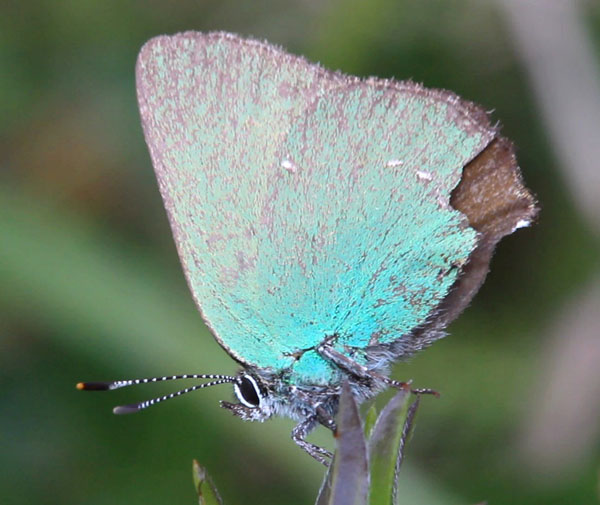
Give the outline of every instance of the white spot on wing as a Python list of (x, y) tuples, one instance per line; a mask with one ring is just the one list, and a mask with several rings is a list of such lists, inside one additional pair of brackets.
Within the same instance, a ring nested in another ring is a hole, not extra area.
[(397, 159), (394, 159), (387, 161), (386, 165), (388, 168), (399, 167), (397, 166), (401, 166), (405, 163), (401, 160)]
[(429, 182), (433, 180), (433, 176), (430, 172), (418, 170), (416, 172), (417, 177), (419, 181), (425, 181)]
[(527, 227), (531, 224), (530, 221), (522, 219), (518, 221), (514, 227), (513, 230), (514, 231), (521, 228)]
[(297, 173), (298, 169), (298, 167), (291, 161), (287, 159), (283, 159), (281, 163), (281, 167), (291, 173)]

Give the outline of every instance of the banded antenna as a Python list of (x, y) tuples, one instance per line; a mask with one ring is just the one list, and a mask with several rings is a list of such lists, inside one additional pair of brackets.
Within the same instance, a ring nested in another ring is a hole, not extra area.
[(169, 394), (144, 401), (127, 405), (117, 406), (113, 409), (113, 414), (127, 414), (137, 412), (156, 404), (182, 395), (200, 389), (226, 383), (237, 383), (239, 379), (232, 376), (216, 374), (184, 374), (178, 375), (138, 379), (123, 380), (108, 382), (81, 382), (76, 385), (76, 389), (90, 391), (105, 391), (117, 389), (134, 385), (174, 380), (189, 379), (212, 379), (209, 382), (189, 387)]

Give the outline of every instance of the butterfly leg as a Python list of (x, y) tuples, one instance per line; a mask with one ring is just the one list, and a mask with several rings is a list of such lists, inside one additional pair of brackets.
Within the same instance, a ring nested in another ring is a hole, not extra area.
[(332, 456), (332, 455), (329, 451), (308, 442), (305, 439), (309, 433), (315, 426), (319, 422), (318, 415), (314, 415), (309, 417), (295, 426), (291, 433), (291, 436), (294, 442), (315, 459), (327, 467)]
[(319, 405), (315, 409), (317, 417), (318, 422), (322, 425), (329, 429), (335, 434), (337, 430), (337, 426), (333, 417), (333, 416), (328, 413), (323, 407)]
[(439, 397), (439, 394), (432, 389), (415, 389), (411, 388), (411, 382), (405, 382), (397, 381), (386, 376), (368, 369), (332, 347), (326, 340), (324, 343), (317, 347), (317, 352), (325, 358), (331, 361), (343, 370), (358, 378), (376, 383), (382, 383), (395, 388), (409, 390), (415, 394), (432, 394)]

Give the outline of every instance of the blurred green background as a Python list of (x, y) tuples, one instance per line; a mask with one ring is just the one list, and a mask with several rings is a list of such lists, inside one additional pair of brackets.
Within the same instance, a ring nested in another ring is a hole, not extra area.
[[(470, 308), (450, 328), (451, 335), (411, 361), (397, 366), (393, 375), (442, 392), (441, 399), (424, 398), (402, 476), (402, 503), (425, 504), (587, 504), (598, 503), (600, 466), (600, 232), (600, 104), (600, 4), (573, 0), (394, 0), (116, 1), (63, 0), (18, 2), (9, 0), (0, 6), (0, 492), (4, 504), (195, 504), (190, 466), (193, 456), (206, 466), (228, 504), (307, 504), (313, 502), (324, 470), (290, 441), (291, 420), (271, 420), (268, 424), (244, 423), (218, 407), (218, 400), (232, 397), (228, 386), (206, 390), (131, 417), (112, 416), (111, 406), (153, 397), (174, 387), (144, 387), (107, 394), (84, 394), (75, 390), (75, 382), (190, 372), (234, 373), (237, 368), (206, 331), (187, 290), (142, 135), (135, 98), (134, 67), (137, 50), (152, 36), (186, 30), (226, 30), (270, 40), (326, 66), (355, 74), (414, 79), (430, 87), (448, 88), (492, 111), (504, 134), (515, 141), (524, 177), (543, 205), (538, 224), (506, 238), (498, 248), (488, 280)], [(314, 439), (330, 443), (324, 431)]]

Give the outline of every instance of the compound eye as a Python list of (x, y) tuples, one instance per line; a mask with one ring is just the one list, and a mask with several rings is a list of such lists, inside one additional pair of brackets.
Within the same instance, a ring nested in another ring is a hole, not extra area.
[(248, 375), (243, 375), (234, 385), (234, 390), (240, 402), (246, 406), (254, 409), (260, 405), (261, 395), (257, 384), (254, 378)]

